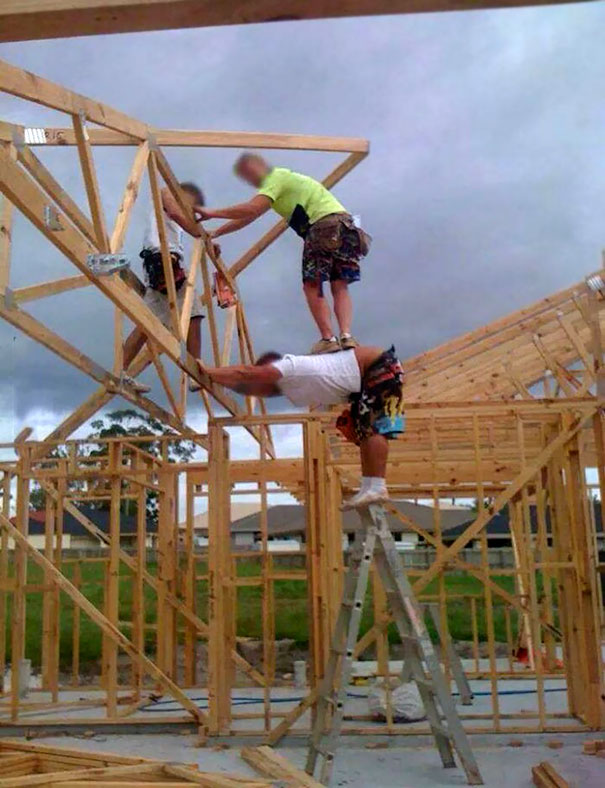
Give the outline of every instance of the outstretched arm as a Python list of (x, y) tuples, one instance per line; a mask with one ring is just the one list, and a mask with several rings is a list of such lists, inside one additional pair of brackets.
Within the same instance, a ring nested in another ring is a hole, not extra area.
[(268, 364), (260, 366), (244, 365), (223, 367), (205, 368), (204, 370), (214, 382), (227, 387), (241, 394), (267, 397), (278, 395), (277, 382), (281, 378), (281, 374), (277, 368), (272, 365)]
[(253, 222), (255, 218), (250, 218), (246, 219), (231, 220), (209, 232), (210, 237), (215, 238), (231, 233), (235, 232), (239, 230)]
[(211, 233), (215, 237), (236, 231), (249, 224), (267, 211), (271, 206), (271, 200), (267, 197), (263, 195), (255, 195), (250, 201), (221, 209), (211, 209), (199, 206), (195, 208), (195, 212), (201, 221), (214, 218), (231, 220)]

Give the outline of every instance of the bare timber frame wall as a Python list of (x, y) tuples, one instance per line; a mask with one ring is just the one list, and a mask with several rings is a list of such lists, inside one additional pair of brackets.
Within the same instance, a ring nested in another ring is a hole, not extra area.
[[(54, 439), (64, 439), (118, 394), (182, 434), (192, 437), (186, 423), (187, 375), (202, 384), (201, 396), (209, 417), (217, 406), (235, 414), (243, 412), (236, 400), (202, 374), (195, 360), (188, 354), (185, 346), (196, 280), (200, 272), (208, 314), (208, 340), (203, 346), (211, 348), (213, 365), (228, 364), (235, 335), (241, 363), (254, 362), (254, 351), (237, 278), (288, 226), (281, 220), (228, 268), (215, 253), (202, 229), (202, 237), (193, 245), (183, 310), (179, 313), (159, 191), (163, 181), (186, 212), (191, 212), (161, 147), (245, 147), (326, 151), (346, 154), (344, 160), (324, 178), (325, 186), (333, 187), (367, 155), (368, 147), (366, 140), (257, 133), (174, 131), (154, 129), (117, 111), (0, 60), (0, 91), (67, 113), (71, 126), (64, 128), (27, 128), (0, 122), (0, 192), (4, 195), (0, 239), (0, 316), (99, 383), (100, 388), (48, 436)], [(167, 329), (142, 301), (142, 284), (130, 269), (124, 276), (97, 276), (87, 262), (89, 254), (120, 253), (144, 173), (149, 179), (159, 230), (173, 329)], [(115, 305), (114, 369), (108, 371), (28, 313), (22, 306), (32, 301), (94, 284)], [(58, 251), (77, 267), (79, 275), (16, 289), (11, 288), (10, 267), (12, 215), (15, 208), (23, 213)], [(94, 154), (95, 146), (128, 146), (137, 149), (113, 229), (110, 234), (100, 197)], [(72, 146), (79, 161), (89, 203), (90, 218), (76, 204), (32, 151), (36, 145)], [(223, 338), (219, 336), (211, 284), (211, 270), (222, 274), (237, 298), (226, 320)], [(123, 373), (135, 377), (152, 362), (171, 406), (169, 411), (140, 394)], [(122, 369), (123, 319), (124, 314), (151, 339), (127, 371)], [(181, 382), (178, 392), (171, 389), (162, 356), (181, 369)], [(258, 406), (264, 413), (264, 403), (247, 399), (246, 413)], [(268, 451), (273, 452), (269, 436)]]
[[(340, 475), (349, 465), (327, 416), (292, 415), (227, 417), (210, 422), (208, 463), (168, 464), (137, 447), (137, 441), (107, 440), (102, 453), (90, 454), (84, 441), (67, 442), (65, 458), (39, 458), (39, 444), (30, 441), (16, 445), (17, 461), (3, 464), (2, 560), (0, 564), (0, 632), (5, 631), (7, 610), (11, 617), (11, 642), (0, 641), (0, 667), (5, 667), (9, 649), (13, 671), (10, 690), (0, 708), (4, 725), (21, 721), (33, 726), (68, 721), (75, 707), (88, 723), (149, 721), (142, 710), (154, 685), (175, 702), (163, 715), (152, 715), (157, 723), (192, 721), (210, 734), (260, 734), (273, 743), (287, 733), (306, 733), (340, 597), (343, 564)], [(408, 431), (397, 443), (389, 483), (397, 488), (415, 467), (415, 488), (433, 494), (435, 524), (430, 532), (411, 520), (407, 524), (435, 549), (435, 559), (427, 569), (410, 571), (419, 598), (437, 605), (445, 634), (454, 615), (465, 616), (473, 632), (474, 669), (468, 675), (486, 682), (490, 708), (462, 714), (469, 731), (564, 731), (602, 728), (603, 720), (600, 606), (595, 555), (595, 533), (585, 476), (588, 467), (603, 467), (603, 414), (595, 400), (521, 401), (510, 402), (415, 404), (408, 409)], [(308, 692), (288, 700), (275, 689), (275, 634), (280, 584), (297, 583), (306, 588), (310, 664)], [(305, 459), (273, 460), (260, 445), (258, 460), (230, 460), (227, 428), (302, 423)], [(269, 549), (267, 521), (269, 498), (279, 489), (288, 489), (306, 502), (307, 534), (301, 563), (293, 566)], [(41, 700), (19, 698), (17, 658), (25, 656), (28, 601), (43, 595)], [(229, 536), (231, 495), (234, 484), (258, 495), (262, 536), (258, 551), (235, 551)], [(390, 676), (389, 620), (379, 579), (374, 577), (367, 624), (355, 652), (376, 654), (379, 675)], [(491, 566), (485, 527), (492, 515), (508, 505), (519, 562), (509, 571)], [(260, 664), (250, 665), (238, 647), (244, 635), (239, 629), (242, 590), (255, 588), (263, 648)], [(61, 548), (63, 511), (71, 514), (107, 547), (102, 557), (65, 558)], [(440, 529), (441, 502), (456, 495), (478, 499), (474, 522), (450, 545)], [(103, 633), (101, 687), (86, 686), (78, 674), (84, 619)], [(47, 493), (44, 548), (37, 549), (26, 537), (29, 489), (35, 480)], [(535, 684), (535, 697), (522, 712), (507, 711), (498, 689), (512, 676)], [(394, 722), (392, 708), (379, 729), (362, 714), (350, 714), (346, 728), (352, 733), (417, 733)], [(74, 504), (92, 497), (110, 502), (110, 532), (102, 532)], [(195, 497), (209, 496), (208, 548), (195, 548), (193, 516)], [(158, 535), (153, 558), (149, 560), (144, 502), (151, 490), (159, 495)], [(125, 549), (120, 538), (120, 503), (137, 501), (137, 531), (131, 549)], [(514, 633), (524, 630), (533, 658), (521, 674), (511, 661)], [(182, 540), (175, 511), (179, 475), (185, 480), (187, 519)], [(71, 621), (71, 666), (59, 663), (60, 630)], [(463, 573), (477, 581), (477, 591), (461, 595), (448, 581)], [(552, 708), (548, 682), (557, 680), (568, 701)], [(507, 630), (508, 658), (496, 653), (496, 627)], [(453, 491), (450, 472), (452, 459), (469, 466)], [(480, 545), (481, 561), (469, 564), (463, 550), (473, 540)], [(241, 708), (231, 697), (243, 685), (256, 701)], [(191, 700), (192, 687), (207, 692), (207, 707)], [(16, 518), (6, 516), (11, 488), (16, 496)], [(118, 653), (127, 654), (129, 670), (118, 672)], [(487, 653), (479, 656), (479, 628), (484, 632)], [(417, 457), (423, 452), (435, 454), (420, 468)], [(72, 699), (75, 690), (89, 693), (87, 701)], [(91, 581), (91, 564), (100, 570)]]
[[(193, 250), (184, 311), (177, 309), (159, 195), (162, 182), (185, 204), (163, 149), (180, 145), (311, 149), (347, 154), (323, 182), (332, 187), (368, 154), (366, 141), (289, 135), (162, 131), (5, 63), (0, 63), (0, 89), (67, 114), (69, 125), (62, 128), (28, 128), (0, 123), (0, 191), (3, 195), (0, 241), (0, 316), (97, 381), (100, 388), (42, 442), (29, 441), (27, 431), (16, 438), (13, 458), (1, 463), (0, 554), (0, 676), (10, 660), (12, 688), (0, 697), (0, 725), (28, 722), (28, 726), (70, 722), (113, 723), (148, 720), (149, 689), (156, 686), (175, 704), (152, 720), (165, 723), (191, 722), (208, 734), (249, 733), (275, 742), (286, 733), (306, 733), (340, 598), (343, 564), (341, 497), (359, 481), (358, 453), (334, 432), (331, 414), (269, 415), (253, 399), (243, 402), (210, 383), (184, 346), (196, 277), (201, 273), (213, 363), (227, 362), (235, 336), (241, 362), (253, 362), (254, 354), (237, 278), (287, 227), (281, 221), (229, 267), (200, 240)], [(602, 617), (595, 529), (586, 470), (597, 468), (601, 501), (605, 490), (602, 336), (605, 300), (582, 284), (408, 361), (407, 432), (393, 445), (387, 483), (394, 496), (432, 500), (435, 523), (430, 531), (407, 517), (406, 525), (432, 547), (435, 556), (428, 569), (410, 571), (421, 599), (437, 604), (444, 646), (456, 612), (468, 622), (475, 666), (469, 675), (488, 684), (488, 707), (462, 716), (469, 731), (579, 730), (603, 728), (603, 676), (600, 633)], [(134, 273), (99, 278), (87, 264), (88, 254), (120, 252), (141, 179), (148, 173), (158, 221), (172, 317), (171, 329), (165, 329), (143, 303)], [(114, 365), (109, 371), (25, 311), (27, 302), (90, 284), (97, 287), (115, 306)], [(157, 439), (167, 448), (156, 458), (138, 440), (102, 440), (102, 453), (68, 436), (118, 394), (205, 449), (208, 460), (184, 465), (167, 461), (170, 436)], [(303, 587), (309, 646), (309, 687), (302, 698), (276, 695), (276, 629), (282, 585)], [(10, 288), (11, 219), (16, 208), (78, 269), (75, 276), (20, 288)], [(273, 495), (287, 490), (306, 505), (306, 542), (296, 565), (269, 549), (268, 511)], [(135, 147), (134, 159), (113, 231), (109, 231), (100, 196), (93, 151), (98, 145)], [(85, 214), (32, 152), (36, 145), (72, 145), (79, 160), (90, 206)], [(141, 395), (123, 374), (122, 326), (126, 314), (151, 340), (127, 371), (133, 377), (153, 363), (171, 409)], [(502, 682), (519, 675), (511, 660), (496, 651), (499, 630), (511, 652), (519, 631), (528, 645), (531, 663), (522, 675), (536, 685), (533, 709), (507, 711), (498, 692)], [(356, 650), (360, 656), (372, 651), (385, 680), (390, 671), (389, 617), (379, 579), (374, 576), (365, 629)], [(232, 497), (243, 485), (260, 503), (260, 549), (250, 554), (235, 551), (229, 537)], [(28, 614), (41, 603), (41, 700), (19, 697), (20, 672), (28, 651)], [(507, 507), (517, 562), (511, 570), (492, 567), (485, 528), (492, 516)], [(64, 513), (69, 513), (106, 548), (99, 558), (71, 558), (64, 553)], [(241, 618), (244, 595), (254, 589), (263, 650), (259, 665), (243, 657)], [(450, 545), (440, 522), (445, 500), (477, 500), (474, 522)], [(238, 297), (220, 338), (209, 281), (213, 269), (224, 275)], [(79, 656), (91, 631), (102, 634), (101, 686), (83, 687)], [(300, 459), (276, 458), (271, 428), (286, 423), (302, 425), (304, 453)], [(209, 419), (208, 434), (199, 434), (186, 425), (186, 376), (196, 378)], [(46, 492), (44, 545), (37, 548), (28, 535), (30, 489), (35, 482)], [(378, 729), (357, 709), (349, 718), (349, 732), (418, 732), (396, 724), (387, 691), (387, 722)], [(247, 462), (229, 458), (231, 431), (244, 429), (255, 438), (259, 458)], [(195, 500), (208, 496), (208, 549), (195, 549)], [(75, 504), (102, 499), (110, 511), (108, 532), (102, 531)], [(122, 542), (122, 506), (128, 501), (136, 512), (136, 533), (128, 551)], [(151, 559), (145, 505), (150, 494), (158, 501), (157, 533)], [(462, 573), (476, 581), (476, 591), (457, 593), (451, 579)], [(164, 365), (168, 360), (182, 371), (179, 391), (172, 390)], [(244, 684), (251, 695), (250, 707), (234, 704), (231, 691)], [(550, 681), (560, 681), (567, 702), (551, 706)], [(185, 534), (178, 531), (179, 491), (185, 489)], [(66, 664), (60, 629), (70, 622), (70, 661)], [(469, 563), (463, 549), (472, 542), (479, 547), (481, 562)], [(208, 704), (193, 699), (202, 688)]]

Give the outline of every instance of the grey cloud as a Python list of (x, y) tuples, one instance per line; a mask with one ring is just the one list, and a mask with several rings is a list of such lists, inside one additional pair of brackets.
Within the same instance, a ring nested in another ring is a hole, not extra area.
[[(601, 96), (605, 64), (601, 35), (605, 14), (602, 4), (537, 9), (340, 20), (146, 34), (4, 45), (2, 57), (157, 125), (167, 127), (280, 131), (369, 137), (371, 154), (335, 191), (375, 237), (362, 284), (354, 288), (357, 334), (368, 343), (396, 342), (403, 357), (411, 355), (522, 306), (576, 280), (599, 265), (605, 173), (600, 154), (605, 111)], [(304, 352), (315, 336), (299, 285), (300, 242), (292, 234), (284, 236), (240, 278), (255, 345)], [(96, 385), (2, 323), (0, 327), (0, 348), (20, 393), (16, 403), (21, 415), (44, 404), (58, 411), (75, 406)], [(81, 290), (30, 306), (30, 310), (103, 364), (111, 365), (112, 308), (93, 290)], [(211, 204), (226, 204), (250, 193), (230, 174), (234, 150), (172, 150), (167, 154), (178, 175), (200, 180)], [(20, 220), (14, 256), (15, 282), (20, 286), (74, 271)], [(109, 149), (98, 152), (107, 216), (114, 216), (133, 152)], [(336, 163), (334, 155), (276, 151), (272, 160), (321, 176)], [(42, 155), (68, 189), (84, 204), (83, 187), (67, 151), (47, 150)], [(3, 96), (0, 115), (25, 123), (57, 123), (57, 114)], [(273, 220), (267, 218), (223, 243), (226, 260), (234, 260)], [(125, 246), (136, 257), (148, 197), (144, 190)]]

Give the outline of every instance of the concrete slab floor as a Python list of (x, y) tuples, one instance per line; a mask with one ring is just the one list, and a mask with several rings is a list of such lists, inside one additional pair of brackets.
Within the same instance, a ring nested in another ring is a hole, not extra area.
[[(605, 784), (605, 759), (583, 755), (582, 741), (602, 737), (597, 732), (592, 734), (534, 735), (526, 737), (523, 747), (511, 747), (506, 737), (493, 744), (487, 736), (471, 742), (487, 788), (532, 788), (531, 767), (547, 759), (569, 783), (570, 788), (603, 788)], [(436, 749), (426, 746), (415, 746), (399, 738), (389, 738), (387, 749), (369, 749), (357, 739), (349, 736), (338, 751), (332, 785), (347, 788), (445, 788), (467, 785), (461, 769), (443, 770)], [(250, 776), (254, 774), (239, 756), (240, 747), (250, 743), (240, 738), (224, 749), (211, 745), (199, 748), (195, 736), (139, 734), (135, 735), (98, 735), (92, 738), (66, 736), (42, 738), (40, 744), (79, 748), (84, 750), (101, 751), (181, 762), (198, 763), (203, 770), (221, 772), (236, 772)], [(276, 748), (301, 769), (307, 753), (303, 743)], [(563, 743), (562, 749), (553, 749), (547, 744), (555, 740)]]

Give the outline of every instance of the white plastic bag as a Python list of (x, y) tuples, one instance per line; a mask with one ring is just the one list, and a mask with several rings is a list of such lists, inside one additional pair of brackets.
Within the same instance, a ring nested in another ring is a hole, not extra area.
[[(408, 722), (423, 720), (426, 716), (424, 706), (415, 682), (407, 682), (399, 685), (391, 689), (391, 707), (394, 720)], [(380, 682), (373, 687), (368, 696), (368, 702), (371, 714), (381, 719), (386, 719), (387, 705), (384, 683)]]

